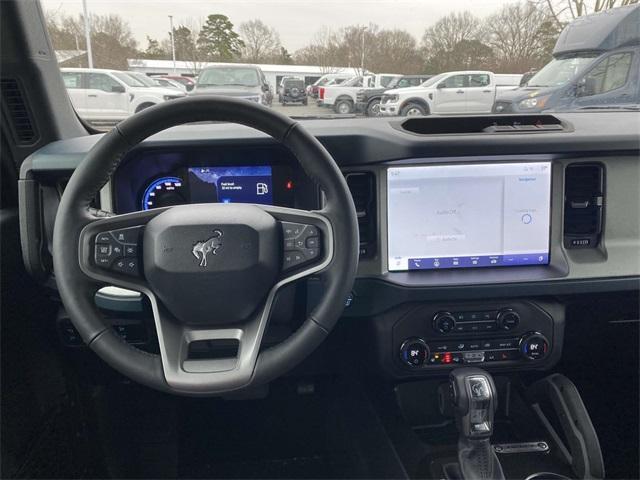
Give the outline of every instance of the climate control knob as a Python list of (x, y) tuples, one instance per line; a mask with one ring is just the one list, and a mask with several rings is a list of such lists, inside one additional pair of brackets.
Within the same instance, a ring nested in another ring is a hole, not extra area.
[(429, 347), (427, 345), (421, 338), (410, 338), (404, 341), (400, 349), (400, 357), (402, 362), (412, 367), (420, 367), (426, 362), (430, 355)]
[(455, 319), (453, 315), (449, 312), (439, 312), (434, 316), (433, 323), (433, 329), (437, 332), (444, 334), (448, 333), (454, 329), (455, 325)]
[(498, 329), (509, 331), (517, 327), (519, 323), (520, 319), (519, 314), (515, 311), (511, 309), (503, 309), (498, 313), (497, 318)]
[(549, 351), (549, 343), (546, 337), (540, 333), (536, 332), (530, 332), (521, 337), (519, 345), (521, 354), (526, 358), (530, 360), (540, 360), (545, 358)]

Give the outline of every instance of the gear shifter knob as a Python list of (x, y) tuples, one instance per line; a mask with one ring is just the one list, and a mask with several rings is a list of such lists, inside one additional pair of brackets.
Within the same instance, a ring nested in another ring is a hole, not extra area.
[(497, 397), (496, 388), (492, 376), (484, 370), (476, 368), (460, 368), (452, 371), (450, 375), (450, 385), (455, 411), (457, 425), (461, 436), (468, 439), (480, 439), (490, 437), (493, 432), (493, 426), (494, 414), (497, 407)]
[(452, 371), (450, 375), (450, 386), (457, 426), (460, 433), (458, 445), (458, 458), (462, 479), (466, 480), (489, 479), (499, 480), (504, 479), (504, 474), (498, 459), (490, 444), (490, 438), (493, 432), (494, 416), (497, 406), (497, 392), (492, 376), (487, 372), (478, 368), (460, 368)]

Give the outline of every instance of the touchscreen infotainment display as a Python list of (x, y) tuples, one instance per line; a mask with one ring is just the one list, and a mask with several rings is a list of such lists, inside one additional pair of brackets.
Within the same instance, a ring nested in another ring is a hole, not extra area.
[(388, 227), (388, 265), (390, 271), (534, 265), (549, 264), (551, 162), (527, 163), (475, 164), (431, 166), (408, 166), (389, 168), (387, 177)]
[(229, 166), (227, 167), (192, 167), (188, 169), (190, 190), (190, 197), (191, 203), (249, 203), (273, 205), (272, 178), (272, 166)]

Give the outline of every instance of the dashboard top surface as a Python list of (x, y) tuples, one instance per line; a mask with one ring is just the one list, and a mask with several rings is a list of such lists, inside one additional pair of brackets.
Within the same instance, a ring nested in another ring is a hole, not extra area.
[[(377, 177), (377, 245), (374, 257), (361, 260), (354, 292), (359, 299), (346, 314), (367, 315), (405, 301), (418, 301), (431, 299), (539, 295), (555, 295), (571, 293), (637, 289), (640, 285), (640, 261), (634, 262), (629, 258), (640, 258), (640, 239), (638, 221), (628, 221), (629, 210), (639, 214), (640, 153), (640, 115), (636, 112), (591, 112), (558, 114), (558, 118), (571, 127), (564, 132), (540, 133), (437, 135), (418, 135), (398, 130), (399, 122), (385, 119), (359, 119), (301, 120), (302, 124), (320, 140), (345, 172), (365, 170)], [(520, 161), (551, 161), (553, 166), (550, 264), (509, 268), (467, 269), (445, 271), (389, 272), (387, 261), (386, 170), (390, 165)], [(572, 162), (601, 162), (606, 168), (607, 182), (617, 187), (609, 190), (606, 202), (606, 230), (601, 247), (589, 251), (563, 249), (562, 242), (564, 168)], [(233, 124), (191, 124), (173, 128), (152, 136), (132, 151), (158, 150), (163, 151), (193, 148), (218, 150), (233, 147), (249, 150), (255, 148), (277, 151), (278, 143), (266, 135), (249, 128)], [(33, 179), (41, 172), (49, 178), (65, 179), (103, 135), (88, 135), (53, 143), (36, 152), (23, 163), (20, 179)]]
[[(400, 121), (392, 121), (382, 118), (359, 119), (303, 120), (299, 122), (322, 142), (340, 166), (344, 167), (363, 165), (410, 158), (433, 159), (448, 157), (465, 157), (475, 155), (497, 155), (512, 154), (523, 155), (556, 154), (571, 155), (603, 152), (638, 152), (640, 148), (640, 114), (636, 112), (591, 112), (558, 114), (557, 117), (571, 127), (570, 131), (545, 133), (473, 134), (443, 135), (419, 135), (399, 130)], [(192, 145), (275, 145), (276, 141), (264, 134), (248, 127), (232, 124), (191, 124), (169, 129), (147, 139), (141, 146)], [(22, 179), (27, 171), (50, 170), (73, 170), (102, 135), (88, 135), (52, 143), (36, 152), (23, 163), (21, 173)]]

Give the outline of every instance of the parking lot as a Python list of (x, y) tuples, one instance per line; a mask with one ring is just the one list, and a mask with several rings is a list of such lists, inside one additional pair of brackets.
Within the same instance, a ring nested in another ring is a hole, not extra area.
[[(288, 116), (321, 116), (334, 115), (335, 113), (332, 108), (322, 107), (317, 106), (315, 99), (310, 99), (309, 104), (305, 106), (300, 104), (288, 104), (284, 106), (276, 101), (273, 102), (272, 109)], [(93, 127), (100, 131), (107, 131), (111, 129), (113, 125), (105, 122), (97, 123), (90, 122)]]
[(309, 99), (309, 104), (305, 106), (300, 104), (288, 104), (284, 106), (274, 100), (272, 107), (275, 110), (288, 116), (311, 115), (318, 115), (320, 116), (332, 114), (334, 113), (333, 109), (324, 107), (317, 106), (315, 99)]

